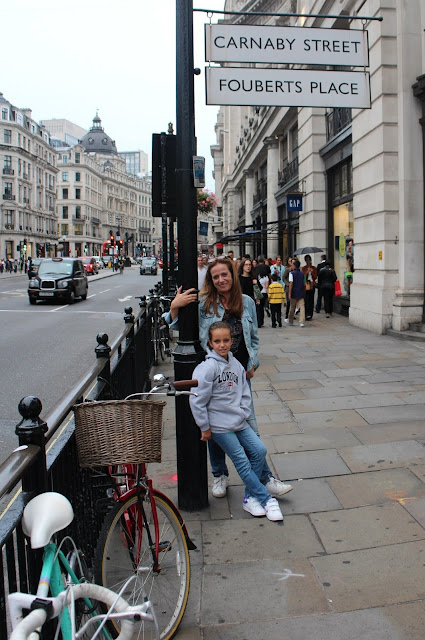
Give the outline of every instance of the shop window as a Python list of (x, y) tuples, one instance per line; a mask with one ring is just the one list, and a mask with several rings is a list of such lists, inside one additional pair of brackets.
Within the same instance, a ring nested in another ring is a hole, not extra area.
[(352, 201), (333, 207), (334, 243), (334, 267), (344, 295), (350, 296), (350, 290), (353, 279), (354, 265), (354, 248), (353, 225), (353, 203)]

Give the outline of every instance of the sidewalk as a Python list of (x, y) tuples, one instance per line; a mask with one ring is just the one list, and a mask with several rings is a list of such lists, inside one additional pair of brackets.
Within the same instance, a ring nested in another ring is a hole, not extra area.
[[(209, 508), (197, 513), (184, 513), (189, 532), (199, 549), (191, 554), (192, 578), (188, 607), (176, 639), (181, 640), (335, 640), (424, 640), (425, 628), (425, 345), (373, 334), (350, 326), (346, 317), (325, 318), (323, 312), (301, 329), (297, 326), (272, 329), (266, 317), (266, 328), (260, 329), (260, 367), (253, 380), (255, 408), (262, 438), (267, 446), (270, 465), (281, 479), (292, 483), (295, 489), (279, 502), (285, 515), (284, 525), (253, 517), (242, 510), (243, 487), (230, 461), (230, 485), (226, 499), (210, 498)], [(174, 411), (171, 401), (166, 410), (163, 463), (149, 468), (159, 487), (177, 502), (174, 421)], [(158, 368), (172, 375), (172, 366)]]

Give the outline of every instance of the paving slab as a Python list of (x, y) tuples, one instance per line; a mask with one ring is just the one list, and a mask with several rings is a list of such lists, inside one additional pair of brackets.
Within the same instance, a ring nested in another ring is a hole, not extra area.
[(385, 469), (397, 467), (404, 467), (411, 463), (423, 461), (425, 454), (425, 449), (423, 444), (413, 440), (403, 440), (394, 442), (339, 448), (339, 454), (353, 473), (357, 473), (366, 471), (370, 469)]
[(271, 436), (277, 453), (281, 453), (301, 451), (307, 451), (323, 449), (339, 449), (343, 447), (355, 446), (359, 444), (359, 440), (353, 435), (349, 429), (343, 427), (323, 428), (318, 427), (311, 431), (307, 431), (297, 434), (287, 434)]
[(316, 427), (348, 427), (366, 425), (367, 421), (359, 414), (358, 410), (341, 410), (339, 411), (331, 411), (298, 413), (296, 416), (296, 420), (304, 430)]
[(299, 514), (305, 513), (309, 514), (317, 512), (328, 511), (342, 509), (342, 505), (338, 500), (326, 480), (322, 478), (317, 478), (296, 481), (290, 481), (294, 489), (279, 500), (280, 507), (284, 515)]
[(425, 598), (425, 541), (415, 541), (406, 543), (319, 557), (315, 557), (310, 559), (325, 590), (326, 597), (331, 600), (334, 611), (349, 611), (417, 600)]
[(303, 478), (312, 478), (332, 476), (349, 474), (350, 470), (345, 464), (335, 449), (327, 449), (329, 450), (312, 451), (283, 454), (272, 454), (270, 457), (280, 477), (285, 477), (289, 480)]
[(406, 404), (402, 406), (375, 408), (360, 408), (356, 411), (370, 424), (389, 422), (405, 422), (411, 420), (423, 420), (425, 416), (425, 404), (418, 404), (408, 405)]
[(284, 373), (269, 373), (268, 376), (273, 383), (277, 381), (305, 380), (311, 379), (316, 380), (322, 375), (323, 375), (321, 371), (291, 371)]
[(425, 403), (425, 391), (400, 391), (395, 394), (399, 397), (405, 402), (409, 404), (416, 404)]
[(349, 368), (343, 369), (337, 368), (324, 370), (323, 373), (327, 376), (331, 378), (351, 377), (372, 375), (372, 371), (368, 369), (359, 367), (358, 368), (352, 367), (354, 368)]
[(328, 479), (329, 485), (344, 508), (350, 508), (368, 505), (425, 497), (425, 484), (418, 479), (410, 469), (392, 469), (331, 478)]
[[(305, 399), (308, 397), (305, 392), (309, 390), (304, 390), (304, 391), (293, 389), (285, 389), (283, 390), (277, 390), (276, 392), (279, 397), (284, 401), (293, 400), (298, 400)], [(313, 391), (318, 391), (316, 390), (310, 390)]]
[(363, 394), (397, 393), (403, 391), (407, 391), (407, 392), (412, 390), (412, 385), (409, 383), (392, 382), (380, 383), (369, 383), (369, 376), (366, 380), (359, 382), (355, 382), (351, 385), (359, 392)]
[(259, 562), (252, 562), (206, 565), (204, 569), (203, 590), (203, 604), (201, 612), (201, 626), (240, 622), (258, 622), (259, 616), (268, 618), (295, 616), (329, 612), (330, 606), (325, 597), (309, 561), (302, 558), (280, 558), (276, 556), (273, 560), (266, 560)]
[(312, 638), (320, 640), (422, 640), (425, 636), (425, 601), (420, 601), (412, 603), (393, 605), (379, 608), (358, 610), (352, 612), (332, 613), (281, 619), (267, 619), (260, 622), (213, 626), (204, 629), (203, 640), (247, 640), (268, 638), (266, 640), (305, 640)]
[(261, 436), (266, 435), (274, 435), (289, 434), (300, 433), (301, 429), (300, 425), (296, 422), (292, 421), (280, 422), (271, 422), (269, 416), (266, 416), (266, 420), (262, 420), (263, 416), (259, 417), (257, 415), (257, 421), (259, 429)]
[[(255, 558), (255, 561), (287, 557), (294, 558), (300, 557), (304, 558), (324, 553), (324, 548), (318, 539), (314, 529), (306, 515), (293, 515), (285, 517), (283, 525), (269, 521), (265, 518), (255, 518), (248, 513), (248, 519), (235, 519), (218, 522), (202, 522), (202, 537), (204, 552), (204, 559), (206, 564), (218, 564), (248, 562)], [(261, 538), (261, 546), (257, 543)]]
[(418, 499), (406, 500), (403, 505), (403, 506), (420, 525), (425, 528), (425, 498), (416, 498)]
[(425, 419), (418, 421), (413, 421), (397, 423), (384, 423), (364, 426), (362, 427), (351, 427), (350, 430), (354, 436), (360, 440), (362, 444), (372, 444), (384, 442), (390, 442), (398, 440), (417, 439), (425, 438)]
[(316, 514), (311, 516), (311, 520), (327, 553), (331, 554), (360, 549), (364, 549), (425, 539), (425, 530), (399, 503), (390, 504), (376, 505)]
[(337, 411), (347, 409), (355, 409), (367, 407), (385, 407), (405, 404), (404, 400), (396, 395), (387, 393), (386, 394), (360, 395), (347, 396), (339, 393), (339, 390), (335, 390), (333, 397), (311, 399), (295, 401), (288, 401), (287, 405), (294, 414), (306, 412)]
[(322, 388), (321, 382), (316, 379), (303, 379), (301, 385), (299, 380), (273, 380), (273, 387), (275, 390), (290, 389), (299, 389), (303, 390), (307, 388)]
[(414, 464), (409, 465), (409, 469), (422, 481), (425, 483), (425, 464), (418, 464), (414, 463)]
[(342, 396), (359, 395), (358, 390), (354, 388), (354, 385), (344, 384), (345, 380), (343, 383), (338, 385), (339, 386), (331, 385), (327, 386), (321, 385), (320, 388), (304, 389), (302, 390), (306, 397), (311, 399), (318, 398), (318, 399), (338, 396)]

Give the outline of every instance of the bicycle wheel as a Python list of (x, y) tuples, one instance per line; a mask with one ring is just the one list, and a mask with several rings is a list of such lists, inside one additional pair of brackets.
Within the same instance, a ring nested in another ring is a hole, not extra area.
[[(101, 533), (95, 555), (95, 574), (97, 582), (115, 591), (119, 590), (129, 576), (134, 574), (138, 568), (145, 567), (146, 571), (138, 573), (137, 579), (128, 590), (124, 591), (123, 596), (131, 605), (143, 600), (144, 592), (151, 602), (156, 613), (161, 634), (161, 640), (169, 640), (174, 636), (183, 616), (188, 598), (190, 578), (190, 567), (187, 543), (178, 519), (173, 511), (161, 497), (154, 495), (159, 527), (159, 567), (155, 569), (151, 550), (146, 531), (148, 526), (155, 548), (155, 536), (153, 515), (150, 500), (142, 496), (146, 519), (144, 523), (137, 496), (133, 496), (124, 503), (116, 506), (107, 517)], [(152, 627), (142, 620), (135, 637), (151, 640), (155, 637)]]
[[(82, 628), (87, 621), (94, 616), (104, 614), (105, 608), (96, 600), (92, 600), (80, 598), (75, 601), (75, 622), (77, 630)], [(84, 584), (93, 583), (93, 577), (89, 571), (86, 563), (84, 554), (79, 550), (77, 551), (73, 550), (68, 557), (68, 561), (71, 568), (77, 578), (79, 583)], [(98, 638), (101, 640), (110, 640), (115, 636), (109, 622), (106, 627), (99, 632)], [(94, 622), (82, 636), (82, 640), (90, 640), (97, 627)], [(73, 581), (72, 577), (69, 574), (66, 581), (71, 584)]]

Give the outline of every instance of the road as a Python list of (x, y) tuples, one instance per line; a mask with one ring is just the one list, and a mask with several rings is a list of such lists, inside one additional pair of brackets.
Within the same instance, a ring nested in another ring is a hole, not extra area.
[(20, 399), (27, 395), (35, 395), (41, 399), (43, 406), (42, 415), (47, 413), (93, 363), (95, 358), (96, 337), (97, 333), (107, 333), (111, 342), (124, 326), (123, 317), (125, 307), (130, 306), (137, 310), (138, 302), (133, 296), (146, 294), (160, 278), (160, 276), (140, 276), (137, 267), (133, 266), (123, 272), (104, 278), (106, 271), (97, 276), (89, 277), (89, 290), (86, 302), (78, 300), (72, 305), (61, 305), (52, 301), (44, 301), (34, 306), (29, 305), (27, 294), (28, 277), (24, 276), (1, 276), (0, 281), (1, 362), (0, 387), (0, 463), (18, 443), (14, 431), (16, 425), (21, 419), (17, 409)]

